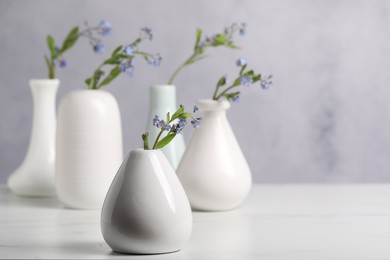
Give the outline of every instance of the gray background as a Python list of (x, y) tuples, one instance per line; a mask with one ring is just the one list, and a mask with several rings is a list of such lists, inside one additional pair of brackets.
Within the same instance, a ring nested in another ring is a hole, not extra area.
[[(244, 90), (240, 103), (233, 106), (228, 116), (257, 182), (378, 182), (390, 180), (390, 72), (390, 1), (285, 0), (251, 1), (214, 0), (120, 1), (42, 1), (0, 0), (0, 182), (4, 181), (23, 159), (27, 148), (31, 126), (32, 101), (28, 83), (29, 79), (47, 77), (43, 54), (47, 53), (45, 38), (48, 33), (61, 40), (72, 26), (82, 24), (85, 19), (94, 25), (104, 18), (114, 26), (113, 34), (104, 40), (109, 53), (118, 44), (128, 43), (138, 35), (139, 28), (146, 25), (154, 29), (154, 41), (143, 45), (145, 49), (160, 52), (164, 58), (161, 68), (152, 68), (139, 61), (133, 79), (123, 76), (106, 88), (118, 98), (122, 115), (125, 151), (141, 146), (139, 135), (144, 129), (148, 105), (148, 89), (150, 85), (165, 83), (175, 67), (192, 52), (195, 28), (200, 27), (210, 34), (222, 31), (225, 25), (243, 21), (248, 23), (249, 31), (246, 37), (239, 37), (236, 42), (243, 50), (212, 49), (210, 58), (187, 69), (176, 79), (179, 103), (193, 105), (197, 99), (211, 97), (216, 80), (224, 74), (235, 76), (237, 72), (234, 61), (244, 56), (252, 67), (265, 74), (274, 74), (275, 86), (267, 92), (256, 86)], [(73, 89), (84, 88), (83, 81), (106, 55), (94, 55), (85, 39), (66, 55), (70, 66), (58, 73), (61, 83), (57, 99)], [(192, 133), (190, 129), (185, 136), (187, 142)]]

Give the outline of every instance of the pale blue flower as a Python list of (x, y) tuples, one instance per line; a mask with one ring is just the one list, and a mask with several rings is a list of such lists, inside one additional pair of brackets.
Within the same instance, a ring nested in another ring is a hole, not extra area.
[(182, 128), (184, 128), (186, 126), (187, 122), (188, 121), (184, 118), (179, 118), (179, 120), (178, 125)]
[(127, 45), (124, 49), (124, 53), (127, 55), (133, 55), (133, 51), (134, 51), (133, 47), (131, 45)]
[(241, 26), (239, 30), (240, 35), (242, 36), (246, 35), (247, 31), (247, 24), (245, 23), (241, 23)]
[(104, 52), (105, 48), (105, 46), (100, 42), (98, 43), (94, 46), (93, 45), (93, 49), (95, 52), (96, 53), (100, 54)]
[(253, 82), (253, 81), (252, 77), (243, 75), (239, 77), (241, 78), (240, 79), (241, 85), (243, 85), (247, 87), (249, 87)]
[(132, 67), (127, 67), (127, 70), (126, 68), (125, 73), (128, 75), (126, 76), (132, 77), (134, 73), (134, 68)]
[(236, 62), (236, 65), (240, 67), (245, 66), (243, 65), (247, 65), (247, 61), (243, 58), (239, 58)]
[(67, 61), (63, 59), (55, 59), (54, 61), (55, 65), (60, 67), (61, 68), (65, 68), (67, 65)]
[(111, 33), (112, 27), (110, 23), (106, 21), (102, 20), (99, 25), (100, 29), (99, 34), (102, 34), (100, 35), (105, 36)]
[(156, 66), (160, 66), (162, 59), (162, 57), (161, 56), (157, 54), (156, 57), (149, 57), (147, 61), (149, 65), (152, 65), (158, 67)]
[(60, 60), (59, 64), (60, 68), (65, 68), (67, 65), (67, 61), (63, 59), (61, 60)]
[(265, 90), (269, 89), (272, 86), (273, 82), (272, 80), (273, 76), (271, 75), (270, 74), (267, 78), (263, 79), (261, 79), (260, 84), (261, 88)]
[(191, 123), (193, 127), (194, 128), (198, 128), (200, 125), (202, 118), (203, 117), (198, 117), (200, 118), (193, 119), (191, 122)]
[(234, 103), (238, 103), (240, 100), (240, 94), (237, 94), (231, 98)]
[(159, 119), (158, 115), (155, 115), (154, 119), (153, 117), (153, 126), (157, 126), (157, 125), (159, 121)]
[(142, 29), (141, 27), (141, 33), (143, 33), (147, 39), (148, 38), (150, 40), (154, 39), (153, 38), (153, 36), (152, 29), (147, 27), (143, 27)]
[(169, 131), (171, 129), (171, 125), (166, 125), (161, 128), (165, 131)]

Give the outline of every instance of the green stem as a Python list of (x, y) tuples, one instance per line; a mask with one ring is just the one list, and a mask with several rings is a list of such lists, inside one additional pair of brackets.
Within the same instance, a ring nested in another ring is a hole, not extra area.
[(157, 144), (164, 130), (162, 129), (158, 135), (156, 139), (152, 148), (153, 150), (156, 149)]
[(193, 59), (197, 56), (197, 53), (193, 53), (186, 61), (175, 70), (173, 74), (170, 78), (168, 82), (169, 85), (172, 85), (174, 80), (180, 71), (188, 65), (192, 63), (193, 63)]
[(94, 72), (92, 78), (91, 76), (92, 81), (91, 79), (91, 85), (93, 86), (88, 86), (92, 88), (90, 89), (98, 89), (99, 87), (98, 88), (98, 83), (100, 79), (101, 78), (97, 79), (96, 76), (97, 74), (105, 64), (103, 62)]
[[(153, 145), (152, 149), (155, 149), (160, 138), (162, 133), (163, 133), (164, 130), (162, 128), (156, 139)], [(172, 119), (168, 121), (167, 124), (167, 125), (171, 124), (174, 120), (177, 120), (175, 119), (172, 120)], [(170, 131), (166, 134), (169, 135), (172, 131), (172, 129), (170, 129)]]
[(216, 100), (217, 93), (218, 91), (220, 86), (219, 85), (218, 83), (217, 85), (213, 95), (213, 100)]
[(143, 143), (144, 141), (144, 150), (149, 150), (149, 146), (148, 143), (149, 143), (147, 134), (146, 133), (142, 135)]
[(49, 79), (54, 79), (55, 77), (55, 67), (54, 60), (49, 60), (49, 59), (45, 54), (44, 58), (48, 69), (49, 75), (48, 73)]
[(233, 88), (239, 86), (239, 84), (234, 84), (232, 85), (223, 91), (217, 96), (215, 96), (217, 97), (213, 96), (213, 100), (218, 100), (220, 98), (226, 93)]

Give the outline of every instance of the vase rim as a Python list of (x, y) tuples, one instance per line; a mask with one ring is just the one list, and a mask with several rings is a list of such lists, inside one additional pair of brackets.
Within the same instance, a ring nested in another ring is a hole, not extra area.
[(146, 150), (142, 148), (135, 148), (137, 149), (132, 149), (131, 152), (138, 152), (143, 153), (141, 152), (149, 153), (159, 151), (161, 151), (161, 149), (152, 149)]
[(34, 78), (29, 80), (31, 82), (59, 82), (60, 80), (58, 78), (52, 79), (43, 78), (45, 79), (38, 79)]
[(197, 102), (202, 111), (207, 111), (226, 110), (230, 108), (230, 102), (226, 100), (221, 100), (203, 99), (198, 99)]
[(153, 88), (175, 88), (175, 85), (171, 84), (156, 84), (151, 86)]
[(109, 93), (111, 92), (101, 89), (91, 89), (83, 88), (81, 89), (76, 89), (69, 91), (72, 92), (102, 92)]

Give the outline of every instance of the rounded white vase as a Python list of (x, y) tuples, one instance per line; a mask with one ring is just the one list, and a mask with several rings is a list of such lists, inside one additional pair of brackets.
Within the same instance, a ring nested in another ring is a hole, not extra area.
[(73, 91), (64, 96), (59, 106), (57, 132), (56, 141), (57, 141), (56, 178), (56, 186), (59, 198), (67, 208), (88, 209), (101, 209), (105, 196), (119, 166), (123, 159), (122, 136), (120, 112), (116, 99), (108, 92), (101, 90), (86, 90)]
[[(149, 133), (149, 140), (155, 140), (160, 131), (157, 127), (153, 126), (153, 119), (157, 114), (160, 119), (165, 119), (168, 112), (172, 115), (178, 108), (176, 101), (176, 89), (174, 85), (155, 85), (150, 88), (149, 114), (146, 129)], [(168, 145), (161, 149), (164, 154), (174, 169), (176, 169), (182, 157), (185, 150), (185, 142), (182, 134), (176, 136), (174, 140), (168, 144)]]
[(192, 215), (191, 208), (184, 190), (172, 167), (164, 155), (160, 150), (143, 150), (139, 149), (132, 151), (127, 155), (111, 185), (104, 203), (101, 216), (101, 228), (104, 239), (115, 252), (130, 254), (156, 254), (174, 252), (180, 250), (188, 242), (192, 229)]
[(226, 116), (226, 110), (230, 108), (230, 103), (225, 100), (221, 101), (207, 100), (199, 100), (198, 104), (202, 117), (202, 122), (200, 127), (196, 129), (187, 147), (177, 171), (178, 176), (185, 190), (190, 202), (191, 206), (194, 210), (207, 211), (221, 211), (234, 209), (243, 202), (250, 190), (252, 181), (250, 169), (232, 130)]
[(22, 163), (9, 177), (7, 183), (8, 187), (16, 194), (24, 196), (40, 197), (55, 196), (56, 194), (54, 180), (55, 144), (56, 119), (55, 104), (56, 95), (60, 81), (57, 79), (34, 79), (29, 81), (30, 86), (33, 98), (33, 115), (31, 136), (27, 153)]

